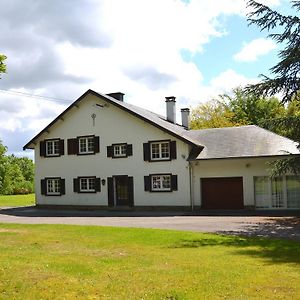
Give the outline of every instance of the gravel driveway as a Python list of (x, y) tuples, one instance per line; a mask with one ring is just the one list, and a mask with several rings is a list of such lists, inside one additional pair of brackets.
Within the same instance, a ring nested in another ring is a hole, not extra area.
[(63, 224), (86, 225), (109, 226), (128, 227), (153, 228), (207, 232), (238, 235), (253, 236), (261, 236), (292, 239), (300, 241), (300, 221), (299, 212), (291, 214), (287, 212), (291, 216), (276, 216), (274, 212), (264, 213), (264, 215), (250, 215), (258, 212), (205, 212), (197, 213), (181, 212), (137, 212), (115, 211), (87, 211), (65, 210), (39, 209), (32, 207), (20, 207), (16, 208), (0, 208), (0, 223), (42, 224)]

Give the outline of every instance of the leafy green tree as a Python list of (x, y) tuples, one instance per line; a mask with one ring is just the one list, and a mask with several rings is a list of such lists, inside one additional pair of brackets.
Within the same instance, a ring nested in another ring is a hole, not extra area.
[(271, 98), (259, 97), (253, 94), (247, 93), (241, 88), (237, 88), (232, 91), (232, 95), (227, 94), (220, 96), (227, 104), (228, 110), (232, 112), (232, 122), (239, 124), (252, 125), (261, 125), (262, 121), (268, 119), (280, 117), (285, 114), (285, 107), (277, 98), (273, 97)]
[[(248, 16), (249, 24), (253, 24), (259, 27), (263, 31), (269, 32), (269, 37), (279, 44), (283, 46), (283, 49), (279, 51), (279, 62), (270, 69), (271, 77), (261, 75), (262, 81), (257, 84), (247, 86), (246, 91), (259, 95), (272, 96), (278, 94), (282, 94), (282, 103), (293, 102), (299, 103), (300, 81), (300, 18), (298, 17), (300, 9), (300, 0), (291, 1), (291, 5), (297, 14), (285, 16), (272, 9), (253, 0), (248, 0), (248, 7), (252, 10)], [(287, 172), (300, 173), (300, 157), (294, 157), (287, 160), (277, 161), (273, 166), (273, 175), (287, 173)], [(279, 125), (286, 128), (299, 128), (300, 122), (299, 117), (295, 116), (293, 117), (287, 116), (283, 119), (277, 119), (275, 124)], [(297, 130), (293, 134), (296, 141), (300, 142), (300, 135), (297, 136)], [(276, 28), (277, 32), (273, 32)]]
[(233, 115), (231, 111), (227, 107), (224, 103), (215, 99), (205, 103), (199, 105), (191, 111), (191, 123), (190, 125), (191, 129), (219, 128), (220, 127), (229, 127), (238, 125), (239, 124), (232, 121)]
[(6, 71), (6, 66), (4, 62), (4, 60), (8, 57), (4, 56), (6, 55), (0, 54), (0, 74), (3, 73), (7, 72)]
[(0, 139), (0, 194), (21, 194), (32, 193), (34, 190), (34, 165), (32, 160), (25, 157), (19, 158), (13, 155), (6, 156), (7, 149), (2, 143)]
[[(210, 128), (225, 127), (247, 125), (258, 125), (267, 128), (264, 123), (265, 121), (270, 119), (284, 117), (287, 113), (284, 105), (275, 97), (268, 98), (262, 97), (258, 97), (252, 94), (247, 93), (241, 88), (236, 88), (229, 94), (218, 95), (219, 97), (206, 103), (200, 105), (194, 109), (192, 109), (191, 120), (191, 129), (197, 129)], [(277, 133), (282, 134), (282, 131)], [(291, 114), (293, 111), (291, 108)]]

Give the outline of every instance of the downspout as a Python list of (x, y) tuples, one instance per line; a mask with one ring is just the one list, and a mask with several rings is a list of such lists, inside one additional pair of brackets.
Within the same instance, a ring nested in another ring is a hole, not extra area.
[(193, 181), (193, 173), (192, 164), (190, 160), (189, 163), (189, 176), (190, 192), (190, 201), (191, 211), (194, 211), (194, 198), (193, 189), (194, 191), (193, 186), (194, 188)]

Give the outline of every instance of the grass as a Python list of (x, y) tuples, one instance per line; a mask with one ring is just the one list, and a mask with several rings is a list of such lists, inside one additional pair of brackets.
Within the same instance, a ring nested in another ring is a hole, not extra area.
[(0, 207), (4, 207), (23, 206), (28, 206), (35, 205), (35, 195), (33, 194), (29, 194), (27, 195), (0, 195)]
[(163, 230), (99, 227), (93, 226), (0, 224), (0, 299), (173, 299), (300, 299), (300, 242), (228, 236)]

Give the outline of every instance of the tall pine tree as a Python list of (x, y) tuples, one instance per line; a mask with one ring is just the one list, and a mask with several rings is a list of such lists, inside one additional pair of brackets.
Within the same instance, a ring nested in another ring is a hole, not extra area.
[[(278, 54), (279, 62), (270, 69), (271, 77), (260, 75), (263, 79), (257, 84), (246, 86), (246, 91), (253, 93), (259, 96), (271, 96), (279, 94), (282, 95), (282, 102), (284, 103), (296, 101), (300, 103), (300, 17), (290, 15), (286, 16), (264, 5), (252, 0), (249, 0), (247, 4), (251, 11), (248, 15), (248, 21), (250, 25), (254, 24), (264, 31), (269, 32), (268, 37), (272, 39), (277, 43), (284, 47)], [(300, 157), (295, 156), (290, 158), (276, 161), (273, 165), (273, 175), (288, 173), (300, 173)], [(283, 126), (295, 128), (295, 140), (300, 143), (300, 133), (298, 129), (300, 126), (300, 117), (293, 117), (289, 118), (278, 119), (273, 121), (278, 126)], [(300, 0), (295, 0), (290, 3), (296, 14), (300, 11)]]

